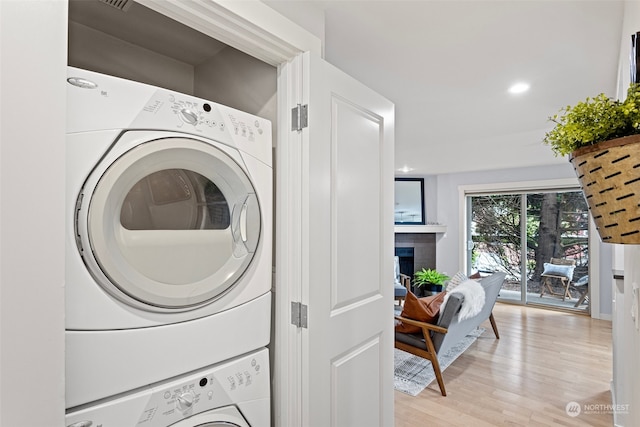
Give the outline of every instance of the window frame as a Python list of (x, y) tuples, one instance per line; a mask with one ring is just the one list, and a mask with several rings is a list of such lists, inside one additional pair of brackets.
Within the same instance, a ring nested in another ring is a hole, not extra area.
[[(459, 226), (459, 247), (463, 250), (459, 250), (459, 263), (461, 271), (468, 271), (467, 247), (469, 239), (467, 224), (468, 219), (471, 214), (467, 196), (477, 196), (502, 193), (526, 193), (569, 190), (571, 191), (580, 190), (580, 185), (576, 177), (561, 179), (526, 181), (498, 182), (479, 184), (462, 185), (458, 186)], [(589, 215), (589, 240), (590, 262), (589, 266), (590, 284), (590, 309), (592, 318), (600, 318), (600, 247), (601, 243), (593, 221), (592, 215)]]

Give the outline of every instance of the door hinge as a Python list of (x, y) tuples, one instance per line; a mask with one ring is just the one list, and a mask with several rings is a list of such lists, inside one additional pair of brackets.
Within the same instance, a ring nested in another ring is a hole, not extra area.
[(308, 127), (308, 105), (304, 105), (298, 104), (296, 107), (292, 109), (292, 126), (291, 131), (300, 131), (304, 128)]
[(291, 302), (291, 323), (297, 327), (303, 328), (307, 328), (308, 310), (308, 306), (298, 302)]

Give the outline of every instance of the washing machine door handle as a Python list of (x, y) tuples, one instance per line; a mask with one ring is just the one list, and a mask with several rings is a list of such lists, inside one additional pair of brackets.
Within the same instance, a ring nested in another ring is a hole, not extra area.
[(260, 208), (255, 194), (250, 193), (242, 200), (234, 204), (232, 211), (231, 225), (231, 229), (233, 241), (233, 255), (238, 258), (246, 256), (249, 253), (254, 253), (258, 245), (260, 234)]

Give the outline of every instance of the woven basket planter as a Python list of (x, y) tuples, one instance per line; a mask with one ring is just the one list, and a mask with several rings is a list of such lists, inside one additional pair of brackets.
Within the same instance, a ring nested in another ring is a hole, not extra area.
[(572, 152), (569, 159), (575, 170), (602, 241), (608, 243), (631, 244), (640, 244), (640, 135), (633, 135), (603, 142), (593, 146), (584, 147)]

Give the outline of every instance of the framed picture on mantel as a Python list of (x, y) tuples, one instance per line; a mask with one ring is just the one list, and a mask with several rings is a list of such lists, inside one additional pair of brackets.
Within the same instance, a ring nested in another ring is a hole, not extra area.
[(395, 224), (400, 225), (425, 225), (424, 191), (424, 178), (395, 178), (395, 203), (394, 210)]

